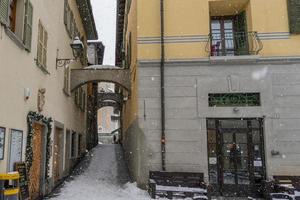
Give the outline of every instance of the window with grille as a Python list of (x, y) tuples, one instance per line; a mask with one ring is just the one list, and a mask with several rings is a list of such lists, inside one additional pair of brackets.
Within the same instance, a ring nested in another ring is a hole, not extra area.
[(41, 22), (42, 21), (39, 21), (38, 30), (38, 38), (37, 55), (37, 65), (44, 68), (47, 68), (47, 64), (46, 66), (47, 60), (47, 48), (48, 34)]
[(259, 106), (261, 105), (260, 100), (260, 93), (210, 93), (208, 98), (209, 106), (212, 107), (216, 106), (217, 107), (221, 107), (240, 106)]

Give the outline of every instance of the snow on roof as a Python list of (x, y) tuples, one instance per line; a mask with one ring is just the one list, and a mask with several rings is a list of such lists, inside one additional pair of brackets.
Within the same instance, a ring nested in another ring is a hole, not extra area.
[(93, 65), (89, 66), (84, 68), (85, 69), (121, 69), (119, 67), (110, 65)]

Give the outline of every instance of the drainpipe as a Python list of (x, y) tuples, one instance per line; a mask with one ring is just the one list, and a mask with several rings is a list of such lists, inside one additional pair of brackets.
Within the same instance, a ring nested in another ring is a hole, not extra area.
[(165, 161), (166, 155), (166, 151), (165, 144), (166, 146), (165, 134), (165, 83), (164, 76), (165, 70), (164, 72), (165, 57), (164, 30), (164, 0), (160, 0), (160, 14), (161, 32), (160, 36), (161, 42), (161, 58), (160, 67), (161, 87), (161, 151), (162, 167), (162, 171), (166, 171)]

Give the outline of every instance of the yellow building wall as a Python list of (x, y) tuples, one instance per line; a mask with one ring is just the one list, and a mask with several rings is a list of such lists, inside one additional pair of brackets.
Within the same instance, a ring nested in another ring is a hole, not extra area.
[[(130, 126), (137, 118), (138, 109), (137, 94), (137, 58), (137, 38), (137, 20), (136, 10), (137, 2), (136, 0), (132, 0), (130, 9), (131, 10), (124, 12), (129, 14), (126, 16), (125, 14), (125, 20), (127, 18), (128, 22), (124, 37), (125, 37), (124, 43), (126, 52), (128, 52), (129, 40), (130, 35), (131, 33), (131, 65), (126, 67), (129, 67), (131, 72), (131, 89), (128, 100), (125, 104), (123, 108), (123, 113), (125, 117), (123, 117), (123, 133), (125, 134)], [(127, 56), (128, 53), (125, 55)]]
[[(287, 4), (286, 0), (229, 0), (164, 0), (165, 9), (165, 21), (166, 59), (184, 59), (182, 60), (208, 58), (209, 54), (205, 49), (208, 41), (203, 39), (199, 42), (199, 38), (194, 41), (193, 37), (203, 37), (208, 36), (210, 29), (210, 15), (227, 15), (236, 12), (236, 14), (242, 10), (246, 10), (247, 20), (247, 27), (248, 31), (256, 31), (259, 33), (289, 33), (289, 26)], [(160, 60), (160, 0), (139, 0), (137, 7), (138, 53), (138, 60)], [(262, 40), (263, 44), (263, 48), (259, 55), (262, 56), (296, 56), (300, 55), (300, 35), (290, 35), (289, 39), (276, 39)], [(210, 12), (210, 5), (215, 5), (221, 5)], [(174, 36), (184, 38), (179, 41), (171, 40)]]

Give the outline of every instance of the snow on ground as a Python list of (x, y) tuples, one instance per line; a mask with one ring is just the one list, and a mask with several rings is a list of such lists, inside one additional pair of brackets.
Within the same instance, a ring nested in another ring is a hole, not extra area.
[(117, 145), (100, 145), (93, 150), (94, 151), (89, 152), (88, 156), (90, 159), (85, 169), (83, 169), (83, 173), (75, 177), (71, 180), (65, 183), (56, 197), (52, 197), (51, 200), (149, 200), (150, 198), (147, 192), (140, 189), (136, 187), (136, 184), (128, 182), (129, 178), (126, 166), (123, 157), (121, 148)]

